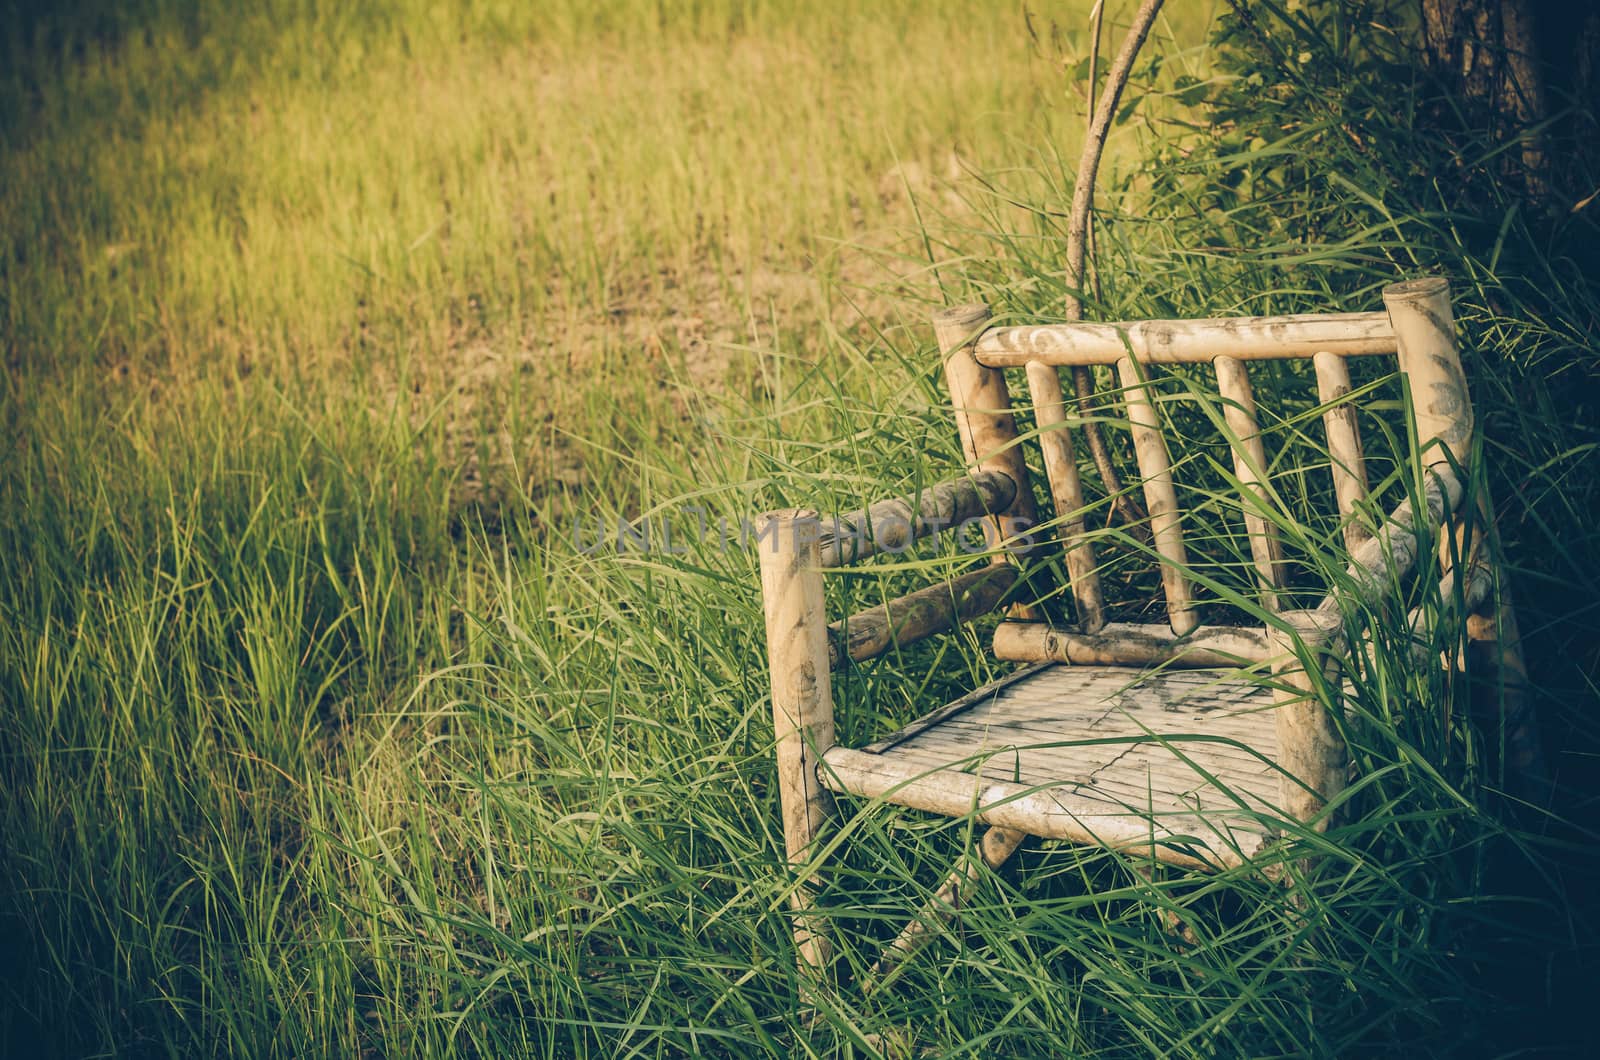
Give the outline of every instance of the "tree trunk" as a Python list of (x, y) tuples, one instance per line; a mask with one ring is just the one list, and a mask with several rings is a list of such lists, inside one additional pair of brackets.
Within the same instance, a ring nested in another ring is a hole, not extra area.
[(1507, 154), (1506, 176), (1534, 202), (1550, 208), (1571, 208), (1571, 195), (1587, 195), (1591, 189), (1583, 188), (1584, 164), (1596, 162), (1595, 98), (1600, 57), (1600, 0), (1421, 0), (1424, 53), (1430, 68), (1454, 89), (1468, 133), (1486, 134), (1495, 141), (1520, 137), (1519, 150)]

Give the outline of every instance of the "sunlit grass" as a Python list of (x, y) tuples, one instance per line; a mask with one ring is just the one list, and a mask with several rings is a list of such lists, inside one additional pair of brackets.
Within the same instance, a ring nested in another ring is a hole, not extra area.
[[(806, 1013), (788, 934), (754, 558), (688, 533), (682, 554), (577, 548), (571, 520), (671, 519), (679, 530), (789, 504), (841, 509), (949, 476), (961, 465), (923, 312), (933, 301), (983, 296), (1003, 310), (1048, 317), (1060, 303), (1059, 218), (1079, 134), (1086, 3), (993, 13), (958, 4), (711, 4), (658, 14), (655, 4), (395, 5), (383, 14), (281, 4), (247, 14), (178, 5), (40, 21), (0, 65), (0, 306), (6, 458), (0, 464), (0, 928), (5, 1036), (71, 1053), (783, 1055), (1345, 1052), (1359, 1044), (1468, 1039), (1485, 1019), (1478, 977), (1500, 939), (1522, 937), (1494, 875), (1543, 864), (1487, 805), (1478, 736), (1458, 718), (1396, 711), (1394, 689), (1433, 703), (1457, 693), (1382, 635), (1353, 707), (1363, 815), (1328, 848), (1334, 867), (1298, 906), (1257, 877), (1142, 876), (1118, 858), (1030, 846), (1013, 876), (985, 878), (959, 937), (938, 941), (893, 990), (865, 999), (847, 982)], [(1166, 245), (1196, 229), (1113, 215), (1100, 244), (1104, 314), (1206, 313), (1364, 299), (1396, 269), (1361, 245), (1341, 259), (1357, 278), (1286, 281), (1269, 262), (1219, 266)], [(823, 890), (850, 971), (865, 965), (961, 847), (968, 827), (874, 807), (849, 826)], [(841, 679), (841, 730), (863, 738), (996, 671), (975, 636), (920, 646)], [(1249, 583), (1211, 437), (1182, 463), (1208, 530), (1196, 538)], [(1312, 464), (1284, 460), (1282, 525), (1314, 579), (1331, 577)], [(1163, 78), (1206, 73), (1203, 10), (1187, 8), (1162, 27)], [(836, 581), (831, 602), (840, 612), (909, 586), (949, 556)], [(1145, 101), (1107, 167), (1131, 174), (1163, 104)], [(1573, 454), (1554, 443), (1526, 491), (1560, 495)], [(1291, 418), (1310, 405), (1290, 372), (1272, 383)], [(1130, 210), (1151, 185), (1146, 175), (1105, 185)], [(1161, 911), (1181, 912), (1201, 942), (1176, 946)], [(1477, 334), (1489, 312), (1473, 287), (1462, 313)], [(1179, 423), (1198, 440), (1210, 420), (1191, 408)], [(1485, 417), (1503, 423), (1518, 407), (1498, 396)]]
[(963, 4), (694, 5), (693, 14), (641, 4), (398, 6), (381, 15), (289, 7), (240, 18), (222, 10), (140, 19), (98, 38), (66, 17), (74, 60), (61, 67), (36, 44), (12, 72), (0, 197), (7, 221), (6, 317), (14, 346), (31, 364), (120, 363), (194, 376), (269, 368), (281, 375), (318, 374), (347, 362), (432, 361), (473, 341), (587, 362), (600, 347), (645, 335), (612, 327), (620, 317), (700, 317), (735, 333), (775, 295), (785, 311), (816, 301), (818, 280), (838, 273), (838, 240), (890, 240), (884, 229), (907, 222), (906, 194), (961, 175), (962, 162), (997, 167), (1028, 159), (1032, 142), (1066, 148), (1080, 138), (1082, 104), (1059, 61), (1087, 48), (1087, 24), (1074, 4), (1037, 16), (1061, 35), (1036, 44), (1018, 16), (976, 16)]

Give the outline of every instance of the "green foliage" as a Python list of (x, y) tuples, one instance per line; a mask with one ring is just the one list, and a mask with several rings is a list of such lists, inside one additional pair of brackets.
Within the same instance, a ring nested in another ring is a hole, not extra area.
[[(1436, 272), (1450, 277), (1483, 443), (1480, 472), (1497, 504), (1496, 530), (1510, 558), (1511, 582), (1558, 782), (1555, 819), (1519, 818), (1495, 764), (1500, 736), (1492, 716), (1422, 739), (1397, 703), (1448, 704), (1448, 693), (1375, 668), (1355, 697), (1368, 730), (1373, 806), (1419, 814), (1368, 836), (1365, 868), (1418, 856), (1436, 866), (1477, 866), (1463, 875), (1440, 874), (1422, 892), (1389, 876), (1333, 917), (1339, 923), (1393, 917), (1421, 928), (1413, 944), (1455, 958), (1412, 967), (1436, 996), (1460, 1000), (1427, 1008), (1431, 1046), (1455, 1039), (1476, 1049), (1528, 1047), (1561, 1038), (1562, 1008), (1579, 1003), (1571, 985), (1593, 975), (1594, 949), (1553, 941), (1591, 935), (1594, 860), (1557, 844), (1528, 859), (1505, 848), (1508, 837), (1539, 833), (1584, 845), (1592, 823), (1600, 628), (1592, 613), (1600, 539), (1590, 513), (1600, 508), (1600, 482), (1593, 473), (1599, 387), (1591, 337), (1600, 302), (1593, 284), (1597, 243), (1593, 210), (1547, 209), (1519, 198), (1522, 181), (1505, 179), (1515, 153), (1449, 120), (1451, 101), (1419, 71), (1405, 4), (1239, 5), (1220, 22), (1208, 71), (1175, 79), (1171, 97), (1191, 110), (1146, 119), (1144, 163), (1119, 170), (1100, 223), (1093, 313), (1103, 318), (1290, 312), (1328, 305), (1376, 309), (1378, 289), (1397, 277)], [(1058, 249), (1067, 178), (1029, 199), (1032, 225), (1007, 225), (1000, 207), (988, 226), (1009, 231), (975, 281), (985, 297), (1023, 315), (1050, 314), (1063, 295)], [(1370, 1046), (1400, 1035), (1419, 1012), (1371, 1006), (1388, 974), (1368, 968), (1349, 997), (1351, 1023), (1372, 1020)], [(1372, 767), (1409, 744), (1446, 772), (1436, 778)], [(1467, 907), (1509, 917), (1498, 930), (1453, 920)], [(1337, 992), (1322, 996), (1324, 1029), (1342, 1019)], [(1273, 380), (1280, 400), (1311, 385), (1290, 375)], [(1372, 624), (1386, 650), (1400, 650), (1389, 618)], [(1437, 784), (1447, 775), (1461, 802)]]
[[(1250, 873), (1148, 876), (1104, 853), (1032, 845), (1013, 873), (985, 876), (962, 922), (883, 993), (802, 993), (790, 944), (753, 555), (689, 533), (682, 553), (577, 548), (570, 520), (738, 520), (770, 506), (840, 508), (944, 478), (960, 463), (917, 298), (985, 296), (1004, 312), (1048, 319), (1063, 293), (1059, 257), (1077, 87), (1058, 78), (1084, 55), (1083, 13), (989, 21), (949, 7), (758, 4), (222, 6), (159, 4), (9, 12), (0, 88), (0, 411), (8, 457), (0, 466), (0, 1038), (12, 1051), (448, 1055), (1304, 1054), (1526, 1046), (1568, 983), (1587, 983), (1587, 911), (1563, 908), (1585, 878), (1561, 828), (1498, 795), (1493, 728), (1469, 723), (1462, 690), (1414, 659), (1398, 615), (1365, 615), (1374, 645), (1352, 672), (1353, 823), (1317, 843), (1330, 868), (1295, 901)], [(1155, 41), (1103, 187), (1093, 311), (1103, 318), (1373, 307), (1383, 282), (1435, 267), (1455, 283), (1492, 487), (1563, 781), (1594, 742), (1595, 479), (1585, 215), (1553, 223), (1496, 194), (1479, 151), (1446, 144), (1418, 118), (1430, 105), (1381, 9), (1252, 7), (1205, 49)], [(871, 806), (834, 832), (824, 894), (849, 974), (866, 966), (970, 837), (967, 825)], [(1253, 608), (1216, 412), (1178, 377), (1162, 402), (1179, 434), (1197, 550), (1223, 565), (1210, 599), (1245, 615)], [(840, 680), (841, 730), (859, 739), (993, 674), (979, 631), (897, 653)], [(1277, 515), (1308, 592), (1335, 577), (1303, 375), (1257, 378), (1274, 442)], [(630, 322), (708, 304), (727, 319), (725, 385), (711, 387), (670, 333), (654, 353)], [(949, 549), (877, 564), (828, 585), (837, 614), (958, 564)], [(896, 161), (938, 168), (949, 148), (981, 162), (995, 195), (945, 180), (879, 182)], [(826, 285), (785, 301), (751, 281), (763, 262), (797, 273), (815, 258)], [(1375, 478), (1403, 493), (1402, 441), (1372, 434)], [(910, 189), (925, 223), (905, 242), (875, 236)], [(457, 407), (477, 368), (505, 362), (480, 406)], [(474, 460), (499, 492), (462, 500)], [(848, 273), (870, 251), (901, 282)], [(825, 239), (844, 232), (870, 246), (834, 256)], [(1169, 937), (1163, 914), (1180, 914), (1197, 941)], [(1115, 570), (1142, 592), (1137, 548)], [(1393, 379), (1360, 379), (1393, 405)]]

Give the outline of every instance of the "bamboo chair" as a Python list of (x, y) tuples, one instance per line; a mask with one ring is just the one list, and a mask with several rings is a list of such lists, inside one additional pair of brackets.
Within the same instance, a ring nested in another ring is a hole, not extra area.
[[(832, 952), (804, 875), (836, 792), (987, 824), (974, 856), (998, 868), (1028, 835), (1106, 847), (1201, 872), (1245, 864), (1263, 854), (1289, 821), (1299, 830), (1327, 828), (1327, 805), (1347, 784), (1347, 760), (1337, 704), (1337, 658), (1346, 649), (1341, 617), (1354, 605), (1380, 606), (1425, 549), (1440, 545), (1442, 564), (1461, 556), (1462, 480), (1474, 420), (1457, 351), (1447, 282), (1433, 277), (1391, 285), (1382, 294), (1387, 311), (1207, 320), (992, 328), (982, 305), (946, 310), (934, 322), (968, 471), (914, 497), (883, 501), (826, 524), (807, 510), (768, 513), (759, 545), (786, 854), (795, 871), (794, 932), (802, 968), (821, 969)], [(1223, 405), (1262, 610), (1277, 619), (1257, 628), (1205, 625), (1197, 604), (1168, 450), (1149, 388), (1162, 366), (1209, 364)], [(1331, 473), (1350, 561), (1353, 600), (1329, 594), (1314, 610), (1278, 610), (1283, 558), (1263, 511), (1266, 460), (1247, 365), (1283, 357), (1313, 360)], [(1122, 388), (1168, 612), (1164, 624), (1108, 622), (1093, 544), (1084, 538), (1083, 492), (1058, 372), (1076, 365), (1115, 366)], [(1008, 609), (992, 640), (994, 657), (1027, 665), (866, 747), (836, 744), (831, 672), (1002, 608)], [(829, 625), (824, 609), (823, 573), (981, 516), (996, 562)], [(1368, 487), (1346, 359), (1395, 356), (1408, 392), (1423, 486), (1380, 521), (1357, 517)], [(1077, 622), (1050, 623), (1019, 569), (1044, 544), (1026, 538), (1039, 519), (1004, 373), (1025, 372)], [(1487, 560), (1475, 549), (1466, 588), (1447, 586), (1443, 596), (1499, 612), (1468, 626), (1470, 635), (1496, 644), (1502, 664), (1521, 672), (1513, 617), (1503, 595), (1493, 602)], [(970, 853), (879, 961), (880, 973), (917, 948), (937, 919), (948, 917), (980, 867)]]

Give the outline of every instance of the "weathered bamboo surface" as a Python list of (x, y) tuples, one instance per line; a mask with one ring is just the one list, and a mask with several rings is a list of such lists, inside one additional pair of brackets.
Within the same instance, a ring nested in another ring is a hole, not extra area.
[[(831, 808), (831, 799), (817, 777), (817, 755), (834, 744), (834, 724), (822, 582), (816, 537), (797, 532), (796, 525), (817, 517), (814, 511), (771, 512), (767, 516), (772, 547), (760, 549), (761, 582), (771, 681), (778, 782), (788, 862), (797, 867), (809, 861), (812, 843)], [(800, 963), (816, 970), (831, 960), (831, 943), (822, 929), (822, 921), (810, 912), (810, 889), (801, 882), (793, 892), (794, 934)]]
[(1383, 599), (1414, 568), (1420, 547), (1431, 546), (1450, 513), (1459, 512), (1462, 496), (1461, 481), (1447, 464), (1438, 464), (1425, 474), (1424, 509), (1419, 516), (1409, 498), (1396, 506), (1375, 535), (1352, 550), (1352, 559), (1345, 571), (1351, 585), (1337, 588), (1320, 603), (1317, 611), (1336, 616), (1341, 611), (1341, 599), (1347, 597), (1368, 607), (1380, 607)]
[(1008, 782), (991, 782), (972, 774), (896, 761), (887, 762), (867, 753), (837, 746), (824, 756), (824, 778), (834, 789), (952, 817), (974, 816), (979, 822), (1038, 836), (1144, 855), (1184, 868), (1212, 870), (1235, 866), (1251, 860), (1267, 843), (1266, 833), (1253, 831), (1243, 819), (1223, 832), (1189, 811), (1158, 822), (1100, 799), (1079, 796), (1069, 791)]
[(1316, 354), (1313, 360), (1318, 383), (1319, 403), (1325, 406), (1323, 421), (1329, 451), (1333, 482), (1347, 548), (1354, 549), (1372, 535), (1358, 520), (1359, 504), (1368, 494), (1368, 485), (1364, 455), (1355, 409), (1344, 399), (1352, 390), (1346, 359), (1324, 351)]
[(1098, 629), (1105, 623), (1105, 606), (1093, 548), (1087, 539), (1082, 511), (1085, 506), (1071, 429), (1066, 421), (1063, 396), (1057, 369), (1035, 363), (1027, 365), (1026, 373), (1038, 428), (1041, 453), (1059, 524), (1058, 537), (1062, 545), (1080, 626), (1090, 632)]
[(986, 823), (1045, 837), (1149, 851), (1162, 860), (1193, 867), (1233, 864), (1260, 848), (1279, 793), (1272, 689), (1222, 671), (1172, 670), (1146, 674), (1117, 668), (1048, 666), (998, 686), (932, 727), (908, 727), (909, 737), (880, 744), (878, 753), (835, 748), (824, 755), (822, 782), (838, 790), (956, 816), (974, 812)]
[(1030, 663), (1057, 662), (1086, 666), (1148, 666), (1161, 665), (1199, 668), (1245, 666), (1267, 660), (1273, 652), (1265, 631), (1260, 628), (1201, 626), (1181, 638), (1165, 625), (1110, 623), (1094, 634), (1054, 629), (1043, 623), (1003, 622), (995, 631), (993, 649), (996, 659)]
[(1137, 461), (1141, 473), (1154, 544), (1161, 557), (1160, 576), (1167, 601), (1169, 622), (1176, 633), (1185, 635), (1199, 624), (1186, 572), (1187, 560), (1177, 496), (1171, 473), (1170, 458), (1156, 411), (1147, 391), (1148, 383), (1142, 379), (1135, 363), (1125, 356), (1116, 363), (1134, 441)]
[(969, 476), (942, 482), (914, 494), (878, 502), (838, 517), (836, 521), (823, 520), (819, 526), (820, 561), (824, 567), (841, 567), (881, 552), (897, 553), (906, 550), (917, 540), (1008, 509), (1015, 499), (1017, 484), (1004, 470), (980, 470)]
[(997, 609), (1020, 576), (1016, 568), (1006, 564), (993, 564), (902, 596), (829, 625), (829, 656), (832, 669), (843, 667), (846, 660), (862, 661), (877, 656), (895, 645), (905, 646)]
[(997, 549), (1009, 541), (1019, 552), (1027, 549), (1019, 544), (1037, 521), (1023, 453), (1017, 442), (1017, 433), (1004, 374), (974, 360), (972, 341), (991, 315), (986, 306), (976, 304), (948, 308), (934, 315), (933, 321), (963, 450), (972, 472), (993, 471), (1003, 472), (1019, 486), (1009, 507), (987, 526), (990, 546)]
[(1040, 664), (1022, 668), (1000, 678), (932, 711), (886, 737), (864, 748), (867, 752), (877, 754), (941, 723), (946, 719), (969, 709), (973, 706), (994, 696), (1001, 690), (1011, 685), (1026, 681), (1051, 664)]
[[(1327, 673), (1327, 652), (1341, 628), (1339, 616), (1317, 611), (1288, 611), (1281, 615), (1288, 629), (1272, 631), (1273, 645), (1278, 654), (1274, 667), (1278, 683), (1274, 716), (1279, 759), (1284, 771), (1279, 777), (1278, 803), (1293, 819), (1311, 822), (1346, 785), (1347, 754), (1334, 709), (1323, 703), (1317, 695), (1318, 675)], [(1314, 823), (1316, 830), (1325, 830), (1329, 822), (1325, 817)]]
[[(1438, 471), (1468, 459), (1474, 423), (1473, 412), (1457, 347), (1448, 282), (1440, 277), (1429, 277), (1387, 286), (1382, 295), (1398, 340), (1400, 364), (1408, 382), (1423, 464)], [(1505, 717), (1507, 765), (1525, 782), (1537, 788), (1548, 783), (1537, 734), (1537, 724), (1526, 692), (1528, 676), (1510, 593), (1502, 583), (1496, 614), (1470, 617), (1467, 625), (1473, 649), (1495, 663), (1502, 691), (1498, 705)], [(1475, 501), (1482, 526), (1493, 525), (1493, 513), (1487, 494), (1479, 494)], [(1441, 558), (1448, 569), (1454, 547), (1441, 534)]]
[[(1469, 638), (1471, 639), (1473, 628), (1485, 625), (1484, 607), (1490, 602), (1495, 586), (1494, 574), (1485, 554), (1487, 550), (1481, 538), (1462, 563), (1454, 565), (1440, 578), (1438, 594), (1441, 605), (1453, 609), (1459, 599), (1462, 614), (1466, 615)], [(1413, 653), (1419, 660), (1426, 655), (1426, 646), (1433, 640), (1429, 613), (1419, 605), (1409, 612), (1408, 619), (1413, 639)], [(1466, 664), (1464, 653), (1453, 662), (1458, 669)]]
[(1260, 586), (1260, 599), (1264, 609), (1276, 611), (1278, 607), (1278, 591), (1285, 583), (1281, 543), (1262, 513), (1267, 503), (1266, 471), (1267, 459), (1257, 422), (1257, 411), (1246, 365), (1237, 359), (1224, 355), (1215, 359), (1214, 366), (1220, 393), (1225, 402), (1224, 417), (1229, 430), (1236, 477), (1239, 481), (1244, 519)]
[(1395, 354), (1395, 330), (1384, 312), (1368, 312), (1195, 320), (1159, 320), (1119, 323), (1079, 323), (991, 328), (978, 338), (974, 352), (979, 363), (993, 367), (1015, 367), (1034, 361), (1053, 366), (1110, 365), (1131, 354), (1144, 364), (1205, 363), (1222, 354), (1242, 360), (1309, 358), (1321, 350), (1344, 356)]
[(1431, 277), (1389, 285), (1382, 294), (1396, 336), (1400, 366), (1408, 382), (1419, 443), (1425, 467), (1465, 462), (1475, 421), (1455, 340), (1454, 323), (1447, 282), (1443, 278)]

